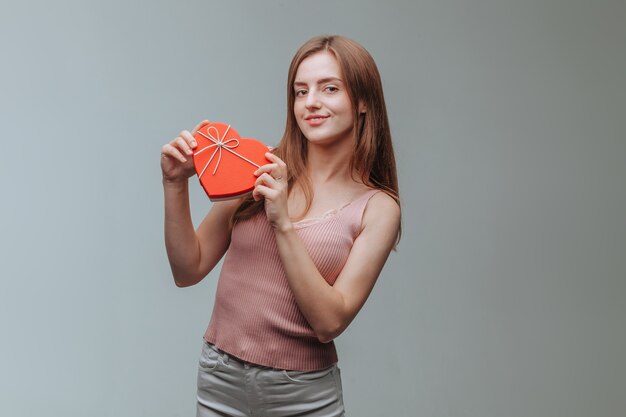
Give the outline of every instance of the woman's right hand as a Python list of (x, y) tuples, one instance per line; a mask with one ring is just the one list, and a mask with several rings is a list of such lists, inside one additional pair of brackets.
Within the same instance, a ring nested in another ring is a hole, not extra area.
[(162, 147), (161, 152), (161, 167), (164, 182), (186, 182), (188, 178), (195, 174), (195, 170), (192, 157), (193, 149), (198, 146), (193, 136), (200, 128), (209, 123), (206, 119), (197, 125), (191, 133), (184, 129), (177, 137)]

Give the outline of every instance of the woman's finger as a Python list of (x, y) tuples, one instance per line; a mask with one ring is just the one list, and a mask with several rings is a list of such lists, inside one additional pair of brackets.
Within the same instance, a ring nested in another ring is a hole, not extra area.
[(178, 149), (170, 144), (168, 144), (163, 147), (162, 154), (178, 160), (184, 164), (187, 160), (180, 152)]
[(254, 173), (255, 176), (259, 176), (264, 173), (268, 173), (273, 176), (272, 173), (273, 172), (278, 170), (278, 165), (274, 163), (270, 164), (268, 164), (264, 165), (257, 169)]
[(265, 153), (266, 158), (273, 162), (274, 163), (276, 163), (278, 167), (282, 169), (286, 169), (286, 165), (284, 161), (280, 158), (274, 154), (270, 152), (266, 152), (268, 153)]
[(259, 176), (255, 182), (255, 186), (258, 185), (265, 185), (273, 189), (277, 188), (279, 185), (278, 180), (273, 177), (268, 173), (264, 173)]
[(279, 195), (279, 191), (273, 189), (265, 185), (261, 184), (260, 185), (256, 185), (254, 190), (252, 194), (254, 199), (258, 201), (261, 197), (267, 200), (271, 201), (275, 201)]
[(180, 137), (182, 137), (187, 143), (191, 149), (195, 148), (197, 145), (196, 141), (194, 137), (191, 133), (186, 130), (185, 130), (181, 132)]
[(260, 184), (256, 185), (252, 193), (252, 196), (255, 201), (259, 201), (262, 198), (271, 198), (273, 190), (272, 190), (268, 187), (264, 185)]
[(269, 151), (265, 155), (267, 159), (271, 161), (271, 164), (267, 164), (257, 170), (258, 173), (264, 172), (260, 169), (266, 166), (272, 166), (271, 174), (274, 178), (279, 179), (287, 178), (288, 174), (287, 167), (283, 160)]
[(204, 120), (197, 125), (196, 125), (192, 131), (192, 135), (195, 135), (196, 132), (205, 125), (209, 123), (209, 121), (208, 120)]
[(191, 155), (193, 152), (191, 147), (187, 141), (186, 140), (179, 136), (174, 140), (179, 149), (183, 152), (188, 155)]
[(284, 178), (286, 180), (288, 177), (288, 172), (286, 164), (277, 156), (269, 152), (264, 155), (273, 162), (271, 165), (274, 167), (272, 171), (272, 176), (279, 180)]

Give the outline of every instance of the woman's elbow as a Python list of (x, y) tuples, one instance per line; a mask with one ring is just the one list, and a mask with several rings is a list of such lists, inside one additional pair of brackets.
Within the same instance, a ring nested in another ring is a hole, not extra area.
[(331, 342), (336, 338), (345, 330), (345, 326), (341, 324), (336, 324), (333, 326), (329, 326), (325, 328), (316, 330), (316, 334), (317, 338), (320, 342), (325, 344)]
[(174, 283), (179, 288), (183, 288), (195, 285), (201, 281), (203, 277), (199, 277), (188, 274), (179, 274), (173, 273)]
[(332, 335), (318, 335), (318, 339), (321, 343), (325, 344), (329, 343), (334, 340), (335, 336), (334, 338)]
[(175, 282), (176, 287), (180, 288), (184, 288), (190, 286), (191, 284), (187, 283), (189, 282), (178, 280), (180, 279), (174, 279), (174, 284)]

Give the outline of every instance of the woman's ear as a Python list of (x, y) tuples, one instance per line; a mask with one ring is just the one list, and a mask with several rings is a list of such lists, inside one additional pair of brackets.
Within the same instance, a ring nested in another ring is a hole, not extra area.
[(366, 105), (362, 102), (363, 101), (359, 102), (359, 114), (365, 114), (366, 112)]

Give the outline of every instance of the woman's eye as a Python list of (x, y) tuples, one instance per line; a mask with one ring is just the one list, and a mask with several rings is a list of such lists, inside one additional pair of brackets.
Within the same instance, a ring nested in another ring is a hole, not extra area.
[(306, 90), (300, 89), (301, 90), (296, 90), (295, 95), (297, 96), (301, 96), (305, 94), (306, 94)]
[(327, 85), (326, 90), (329, 92), (333, 93), (339, 90), (337, 87), (332, 86), (328, 86)]

